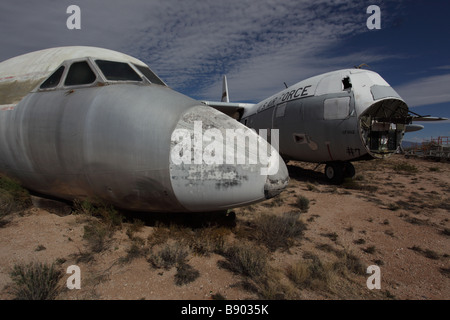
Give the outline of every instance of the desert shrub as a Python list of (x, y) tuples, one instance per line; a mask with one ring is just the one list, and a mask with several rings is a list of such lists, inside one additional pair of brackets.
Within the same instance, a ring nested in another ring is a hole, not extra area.
[(323, 263), (317, 255), (310, 253), (304, 253), (304, 260), (299, 261), (293, 265), (288, 266), (286, 270), (286, 275), (295, 285), (301, 289), (321, 290), (328, 291), (334, 291), (333, 287), (342, 276), (346, 276), (348, 272), (359, 275), (365, 275), (365, 269), (359, 258), (350, 253), (345, 250), (341, 251), (337, 250), (333, 250), (333, 251), (339, 259), (336, 261)]
[(88, 246), (93, 253), (99, 253), (107, 249), (108, 239), (112, 234), (111, 230), (107, 226), (97, 221), (96, 221), (84, 226), (84, 230), (83, 239), (87, 241)]
[(376, 250), (375, 246), (369, 246), (366, 248), (362, 248), (362, 252), (363, 251), (366, 253), (370, 254), (374, 254)]
[(330, 264), (325, 265), (316, 255), (310, 254), (307, 260), (300, 261), (293, 265), (288, 267), (287, 271), (287, 275), (290, 280), (298, 287), (302, 289), (308, 288), (314, 290), (329, 290), (331, 281), (332, 273), (333, 270)]
[(187, 257), (189, 253), (186, 247), (181, 245), (178, 242), (173, 244), (167, 244), (161, 249), (157, 252), (150, 255), (148, 261), (153, 267), (158, 268), (163, 268), (168, 270), (174, 266), (179, 265), (185, 263)]
[(195, 269), (191, 266), (185, 263), (182, 263), (177, 266), (177, 272), (175, 275), (175, 284), (179, 286), (195, 281), (200, 275), (199, 271)]
[(388, 209), (392, 211), (396, 211), (400, 209), (400, 206), (398, 204), (394, 203), (390, 203), (388, 206)]
[(230, 233), (229, 229), (221, 227), (210, 227), (204, 228), (196, 229), (191, 236), (186, 239), (185, 240), (190, 249), (196, 254), (201, 255), (207, 256), (212, 253), (216, 253), (219, 254), (223, 253), (225, 245), (225, 237)]
[(440, 255), (440, 254), (432, 250), (428, 249), (422, 249), (422, 248), (418, 246), (414, 246), (410, 248), (409, 249), (414, 251), (422, 255), (427, 258), (434, 260), (439, 260), (441, 256)]
[(102, 222), (110, 228), (121, 227), (123, 220), (123, 216), (111, 205), (105, 203), (101, 201), (96, 202), (92, 202), (88, 200), (75, 200), (73, 206), (76, 214), (83, 214), (89, 216), (100, 218)]
[(331, 241), (336, 242), (338, 237), (338, 234), (335, 232), (331, 232), (327, 233), (323, 233), (320, 235), (328, 238), (331, 240)]
[(133, 223), (128, 227), (126, 231), (126, 235), (132, 240), (135, 238), (134, 234), (140, 232), (145, 225), (145, 224), (142, 220), (138, 219), (134, 219)]
[(289, 248), (294, 242), (294, 240), (300, 238), (303, 234), (304, 230), (306, 230), (306, 225), (303, 221), (299, 220), (299, 213), (287, 213), (282, 216), (279, 216), (271, 214), (261, 214), (254, 222), (256, 229), (255, 236), (257, 240), (262, 242), (269, 250), (274, 251), (280, 248)]
[(254, 246), (246, 244), (237, 244), (231, 246), (224, 251), (224, 256), (228, 261), (222, 261), (218, 264), (223, 267), (231, 271), (251, 278), (255, 278), (260, 277), (265, 275), (268, 265), (268, 261), (267, 252), (261, 248)]
[(143, 241), (139, 241), (140, 238), (134, 238), (131, 245), (126, 251), (126, 256), (119, 259), (119, 262), (124, 263), (129, 263), (133, 260), (137, 258), (145, 256), (147, 254), (148, 250), (147, 248), (143, 246)]
[(303, 261), (299, 261), (293, 265), (288, 266), (288, 267), (286, 272), (289, 279), (298, 286), (301, 287), (306, 287), (307, 284), (310, 279), (310, 272), (308, 264)]
[(303, 196), (299, 196), (297, 199), (296, 203), (298, 208), (299, 208), (301, 212), (306, 213), (309, 209), (310, 203), (309, 199)]
[(371, 185), (363, 182), (363, 180), (358, 180), (349, 178), (345, 178), (342, 184), (340, 185), (345, 189), (355, 190), (371, 192), (375, 192), (378, 190), (378, 186), (374, 185)]
[(11, 293), (13, 293), (18, 300), (51, 300), (56, 298), (60, 291), (60, 287), (58, 285), (59, 280), (62, 278), (62, 273), (60, 270), (56, 269), (54, 264), (50, 265), (41, 263), (31, 263), (27, 264), (21, 264), (15, 265), (10, 273), (10, 275), (14, 283)]
[(365, 275), (366, 273), (366, 269), (360, 259), (356, 256), (350, 252), (346, 251), (348, 250), (342, 250), (344, 251), (340, 251), (338, 255), (339, 259), (338, 261), (334, 263), (333, 268), (336, 270), (340, 270), (341, 272), (345, 272), (345, 270), (357, 275)]
[(400, 162), (402, 163), (395, 164), (393, 167), (394, 171), (398, 172), (409, 173), (416, 173), (418, 172), (418, 168), (417, 167), (406, 162)]
[(154, 246), (163, 244), (167, 242), (170, 237), (170, 230), (162, 225), (158, 224), (159, 225), (156, 225), (152, 233), (148, 236), (147, 240), (149, 245), (152, 247)]
[(14, 180), (1, 175), (0, 176), (0, 219), (10, 213), (23, 210), (28, 208), (32, 205), (31, 198), (28, 191), (22, 187), (19, 183)]

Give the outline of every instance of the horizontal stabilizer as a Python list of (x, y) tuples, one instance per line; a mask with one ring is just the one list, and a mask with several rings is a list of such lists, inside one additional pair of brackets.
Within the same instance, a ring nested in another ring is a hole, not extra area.
[(405, 133), (406, 132), (412, 132), (421, 130), (425, 127), (424, 126), (416, 124), (409, 124), (411, 125), (406, 125)]

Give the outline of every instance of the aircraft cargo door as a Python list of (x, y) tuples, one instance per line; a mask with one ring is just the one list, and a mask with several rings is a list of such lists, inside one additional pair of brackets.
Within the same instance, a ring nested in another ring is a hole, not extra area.
[(273, 128), (279, 130), (279, 136), (280, 154), (287, 159), (292, 158), (298, 158), (300, 154), (304, 154), (309, 149), (307, 145), (308, 141), (304, 126), (303, 106), (303, 102), (299, 100), (292, 101), (286, 102), (277, 105), (273, 112)]

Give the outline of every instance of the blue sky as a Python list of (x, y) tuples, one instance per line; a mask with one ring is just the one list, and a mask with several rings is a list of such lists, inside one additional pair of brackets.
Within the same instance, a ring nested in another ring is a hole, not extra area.
[[(450, 118), (450, 2), (409, 0), (398, 1), (288, 0), (229, 0), (225, 1), (211, 0), (128, 0), (39, 0), (5, 0), (0, 3), (0, 61), (27, 52), (51, 47), (71, 45), (99, 46), (127, 53), (144, 61), (174, 89), (197, 99), (218, 100), (221, 94), (221, 79), (223, 74), (227, 75), (231, 101), (257, 102), (284, 88), (283, 81), (291, 85), (301, 80), (321, 73), (366, 63), (395, 88), (414, 112)], [(417, 141), (439, 136), (450, 136), (450, 121), (438, 123), (424, 123), (425, 130), (407, 134), (405, 140)], [(81, 9), (81, 30), (67, 30), (67, 6), (77, 4)], [(381, 10), (381, 30), (369, 30), (365, 24), (369, 16), (366, 12), (368, 5), (378, 5)]]

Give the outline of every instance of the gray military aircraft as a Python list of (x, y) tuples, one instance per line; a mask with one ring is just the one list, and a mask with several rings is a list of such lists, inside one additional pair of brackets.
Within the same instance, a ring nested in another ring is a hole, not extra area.
[[(95, 47), (60, 47), (25, 54), (0, 63), (0, 173), (19, 180), (25, 187), (39, 194), (70, 200), (83, 199), (102, 200), (124, 209), (139, 211), (174, 212), (193, 212), (220, 211), (260, 201), (275, 196), (284, 189), (289, 179), (287, 169), (277, 151), (252, 130), (228, 116), (202, 104), (171, 89), (140, 60), (118, 52)], [(234, 161), (249, 156), (253, 151), (248, 145), (236, 147), (216, 138), (227, 130), (249, 137), (256, 137), (260, 147), (267, 151), (267, 159), (255, 163)]]
[(412, 114), (405, 102), (381, 76), (375, 72), (358, 68), (354, 68), (325, 73), (302, 81), (279, 92), (256, 104), (230, 103), (225, 75), (223, 81), (222, 102), (202, 101), (207, 105), (211, 106), (234, 117), (247, 126), (258, 130), (265, 129), (279, 129), (279, 152), (285, 160), (297, 160), (325, 164), (325, 175), (330, 182), (337, 184), (341, 183), (345, 177), (353, 177), (356, 173), (351, 161), (386, 158), (397, 151), (405, 133), (420, 130), (423, 126), (411, 123), (415, 121), (433, 121), (446, 119)]

